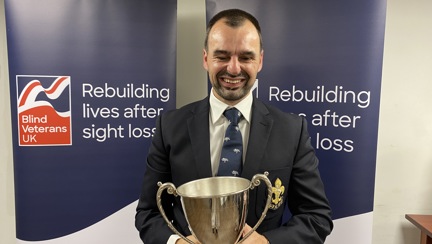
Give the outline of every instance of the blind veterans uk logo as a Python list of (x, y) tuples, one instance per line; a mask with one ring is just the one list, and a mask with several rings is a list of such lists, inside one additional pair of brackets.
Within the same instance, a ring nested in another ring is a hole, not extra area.
[(71, 108), (71, 97), (70, 86), (71, 80), (70, 76), (40, 76), (16, 75), (17, 94), (18, 100), (17, 104), (18, 118), (18, 124), (19, 146), (45, 146), (72, 145)]

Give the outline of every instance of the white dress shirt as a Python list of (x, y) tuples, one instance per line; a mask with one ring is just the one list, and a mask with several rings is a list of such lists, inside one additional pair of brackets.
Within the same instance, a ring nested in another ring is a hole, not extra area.
[(223, 142), (225, 136), (225, 132), (229, 124), (229, 122), (223, 114), (225, 110), (234, 107), (240, 111), (243, 116), (239, 123), (239, 127), (242, 135), (243, 147), (243, 162), (245, 161), (246, 151), (248, 143), (250, 127), (252, 101), (253, 101), (251, 93), (248, 94), (244, 99), (234, 106), (230, 106), (222, 102), (215, 97), (212, 90), (210, 96), (209, 130), (210, 134), (210, 150), (212, 170), (213, 176), (217, 175), (218, 170)]

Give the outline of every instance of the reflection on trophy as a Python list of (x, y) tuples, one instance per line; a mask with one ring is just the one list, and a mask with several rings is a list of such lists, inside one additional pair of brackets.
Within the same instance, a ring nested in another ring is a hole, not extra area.
[[(192, 233), (201, 243), (206, 244), (220, 243), (229, 244), (240, 243), (254, 232), (264, 219), (270, 204), (272, 196), (271, 183), (267, 177), (268, 173), (262, 174), (255, 174), (251, 181), (238, 177), (213, 177), (201, 179), (189, 182), (182, 185), (177, 188), (171, 183), (158, 183), (159, 188), (157, 194), (157, 205), (164, 219), (170, 228), (178, 235), (189, 243), (193, 243), (192, 241), (181, 234), (172, 224), (167, 218), (161, 203), (161, 196), (164, 190), (176, 196), (180, 196), (184, 213), (190, 229)], [(249, 189), (259, 186), (261, 179), (266, 183), (268, 195), (266, 205), (259, 220), (253, 228), (240, 240), (243, 228), (245, 224), (247, 213), (249, 194)]]

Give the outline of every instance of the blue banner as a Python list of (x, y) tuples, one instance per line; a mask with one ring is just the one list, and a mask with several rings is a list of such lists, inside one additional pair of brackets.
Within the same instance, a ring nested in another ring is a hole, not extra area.
[[(174, 0), (153, 1), (127, 0), (123, 1), (105, 0), (82, 1), (66, 0), (5, 0), (11, 98), (14, 153), (17, 240), (30, 242), (56, 239), (54, 243), (141, 243), (133, 225), (135, 203), (139, 196), (148, 148), (153, 134), (156, 117), (166, 110), (175, 108), (176, 12), (178, 3)], [(111, 230), (103, 228), (104, 235), (91, 237), (90, 233), (82, 240), (72, 239), (74, 235), (87, 228), (97, 229), (96, 223), (109, 220), (115, 213), (123, 212), (126, 207), (132, 211), (127, 211), (126, 222), (116, 220)], [(125, 226), (130, 227), (131, 236), (122, 232)]]
[[(372, 223), (371, 219), (373, 210), (376, 155), (384, 37), (386, 0), (346, 1), (295, 1), (277, 0), (273, 1), (253, 0), (207, 0), (207, 20), (223, 9), (236, 8), (245, 10), (257, 17), (261, 24), (264, 48), (264, 63), (262, 71), (258, 75), (258, 84), (254, 93), (262, 100), (278, 107), (285, 111), (304, 115), (308, 121), (313, 144), (320, 162), (320, 170), (335, 219), (335, 228), (328, 242), (336, 243), (339, 237), (333, 236), (356, 233), (360, 238), (358, 244), (371, 242)], [(364, 224), (370, 228), (358, 228)], [(340, 238), (342, 244), (348, 239)], [(346, 226), (352, 226), (348, 232)], [(354, 221), (349, 219), (356, 215)]]

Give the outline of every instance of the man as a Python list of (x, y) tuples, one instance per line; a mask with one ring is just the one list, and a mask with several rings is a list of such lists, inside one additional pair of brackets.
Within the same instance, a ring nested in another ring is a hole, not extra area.
[[(243, 146), (242, 165), (240, 177), (250, 179), (257, 173), (270, 172), (268, 177), (274, 186), (272, 203), (266, 217), (257, 230), (242, 243), (265, 243), (301, 243), (310, 244), (323, 242), (332, 229), (331, 211), (318, 170), (318, 161), (312, 148), (304, 117), (286, 113), (264, 104), (251, 95), (251, 89), (263, 64), (263, 53), (261, 33), (259, 23), (252, 15), (240, 10), (233, 9), (220, 12), (210, 20), (207, 31), (203, 59), (203, 64), (208, 73), (212, 88), (209, 97), (176, 110), (165, 113), (158, 119), (156, 131), (149, 151), (141, 196), (138, 204), (135, 224), (145, 244), (159, 243), (186, 243), (183, 239), (179, 239), (168, 227), (158, 210), (156, 202), (157, 182), (172, 182), (176, 187), (190, 181), (218, 175), (225, 130), (229, 123), (223, 114), (225, 109), (233, 107), (239, 110), (243, 118), (238, 125), (242, 135)], [(191, 234), (182, 211), (179, 198), (166, 194), (163, 199), (164, 208), (168, 217), (179, 231), (190, 239), (196, 241)], [(266, 191), (258, 189), (250, 191), (249, 208), (244, 233), (248, 232), (258, 221), (265, 204)], [(292, 217), (283, 224), (284, 209), (288, 207)]]

